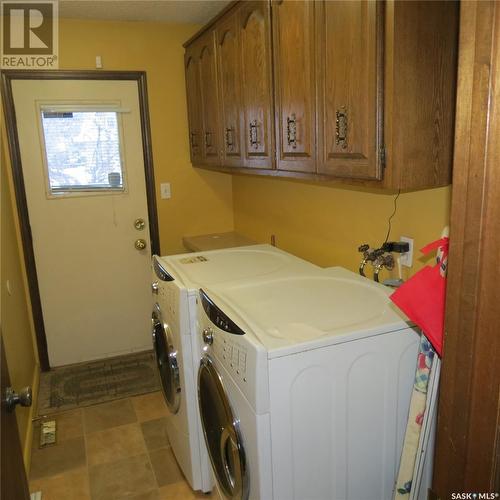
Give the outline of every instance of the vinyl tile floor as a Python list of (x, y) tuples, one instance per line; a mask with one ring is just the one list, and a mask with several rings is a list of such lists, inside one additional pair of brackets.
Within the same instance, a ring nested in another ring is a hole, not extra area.
[(168, 442), (165, 426), (167, 421), (168, 410), (159, 392), (118, 400), (89, 407), (72, 410), (54, 416), (57, 422), (57, 444), (39, 449), (40, 424), (35, 427), (30, 475), (30, 492), (42, 491), (42, 500), (184, 500), (205, 499), (220, 500), (215, 492), (210, 495), (192, 491), (181, 473)]

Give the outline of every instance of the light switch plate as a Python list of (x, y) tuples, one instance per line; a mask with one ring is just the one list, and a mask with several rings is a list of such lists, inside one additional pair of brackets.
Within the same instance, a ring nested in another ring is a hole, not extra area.
[(170, 183), (161, 183), (160, 188), (161, 186), (161, 199), (170, 199), (171, 197), (171, 187)]
[(412, 238), (401, 236), (400, 241), (409, 243), (409, 251), (401, 254), (400, 259), (401, 266), (402, 265), (408, 267), (412, 267), (413, 263), (413, 250), (414, 242), (413, 238)]

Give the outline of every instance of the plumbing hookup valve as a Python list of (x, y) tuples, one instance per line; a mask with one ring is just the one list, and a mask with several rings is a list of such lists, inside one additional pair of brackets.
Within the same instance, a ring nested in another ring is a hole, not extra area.
[(384, 267), (389, 270), (393, 270), (395, 262), (392, 254), (385, 251), (384, 247), (376, 249), (370, 248), (369, 244), (363, 244), (357, 250), (363, 254), (363, 258), (360, 264), (359, 269), (360, 275), (366, 277), (364, 270), (367, 263), (371, 263), (374, 268), (374, 273), (373, 278), (377, 283), (379, 280), (379, 272)]
[(381, 255), (380, 255), (374, 263), (374, 280), (379, 283), (379, 274), (380, 270), (384, 267), (389, 270), (391, 270), (394, 268), (395, 262), (393, 255), (390, 253), (385, 252)]
[(370, 248), (369, 244), (362, 244), (357, 250), (363, 254), (363, 258), (361, 262), (359, 267), (359, 271), (360, 275), (365, 277), (364, 269), (367, 263), (369, 262), (373, 264), (379, 257), (383, 252), (383, 250)]

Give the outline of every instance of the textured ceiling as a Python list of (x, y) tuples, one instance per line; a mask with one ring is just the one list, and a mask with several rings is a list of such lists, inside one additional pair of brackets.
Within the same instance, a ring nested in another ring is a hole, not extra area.
[(228, 4), (230, 0), (108, 0), (60, 0), (59, 5), (59, 17), (65, 18), (134, 21), (154, 21), (174, 23), (188, 23), (203, 24), (209, 20)]

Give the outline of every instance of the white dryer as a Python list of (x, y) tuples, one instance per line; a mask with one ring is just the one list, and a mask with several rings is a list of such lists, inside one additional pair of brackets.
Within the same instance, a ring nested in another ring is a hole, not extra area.
[(419, 337), (389, 300), (387, 289), (341, 268), (333, 268), (318, 275), (256, 281), (247, 284), (209, 286), (200, 291), (199, 314), (199, 334), (205, 344), (205, 353), (198, 372), (198, 393), (202, 426), (218, 487), (223, 498), (234, 500), (385, 500), (391, 498), (402, 446), (414, 374)]
[(226, 283), (243, 283), (248, 279), (280, 277), (321, 272), (321, 268), (268, 245), (252, 245), (252, 246), (153, 258), (153, 340), (162, 387), (170, 413), (167, 430), (172, 449), (186, 478), (194, 490), (210, 491), (213, 486), (213, 476), (200, 424), (197, 399), (197, 373), (202, 351), (202, 344), (197, 334), (196, 322), (198, 289), (202, 286)]

